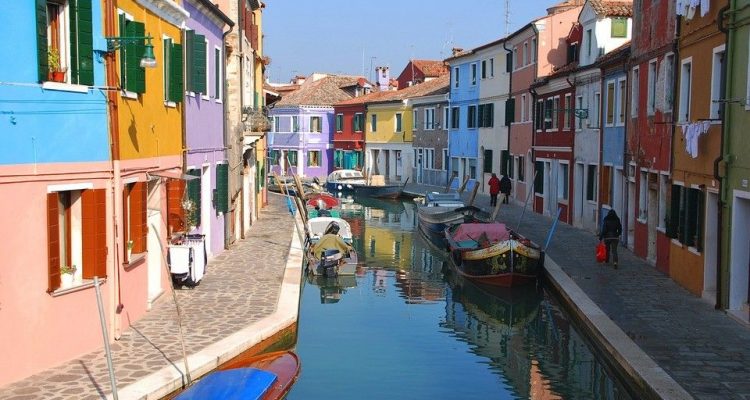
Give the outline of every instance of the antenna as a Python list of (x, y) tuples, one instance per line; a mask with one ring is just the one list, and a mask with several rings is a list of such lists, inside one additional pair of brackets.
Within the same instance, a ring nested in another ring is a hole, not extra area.
[(506, 38), (509, 34), (510, 24), (510, 0), (506, 0), (505, 3), (505, 34)]

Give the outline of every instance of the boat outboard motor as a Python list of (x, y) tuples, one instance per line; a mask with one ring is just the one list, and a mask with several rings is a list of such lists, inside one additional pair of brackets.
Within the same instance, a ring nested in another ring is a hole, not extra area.
[(319, 268), (321, 275), (328, 277), (334, 277), (338, 275), (338, 266), (344, 255), (339, 250), (333, 249), (327, 249), (321, 252)]

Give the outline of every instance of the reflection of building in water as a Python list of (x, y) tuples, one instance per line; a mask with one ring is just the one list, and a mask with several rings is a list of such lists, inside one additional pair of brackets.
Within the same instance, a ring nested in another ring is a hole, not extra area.
[(597, 362), (583, 339), (562, 317), (559, 311), (531, 289), (515, 290), (494, 290), (490, 293), (453, 274), (448, 275), (452, 293), (446, 296), (446, 320), (444, 325), (456, 333), (457, 338), (471, 344), (473, 352), (490, 360), (490, 365), (501, 372), (518, 397), (536, 399), (611, 399), (628, 397), (623, 389), (615, 387), (602, 365)]
[(376, 294), (384, 296), (387, 290), (387, 279), (389, 274), (388, 270), (378, 269), (374, 272), (373, 277), (374, 280), (373, 285), (374, 291)]
[(442, 301), (445, 296), (445, 284), (443, 280), (442, 270), (445, 258), (430, 251), (424, 241), (417, 235), (413, 235), (411, 257), (411, 268), (407, 270), (400, 270), (396, 275), (396, 287), (407, 303), (424, 303), (438, 301)]

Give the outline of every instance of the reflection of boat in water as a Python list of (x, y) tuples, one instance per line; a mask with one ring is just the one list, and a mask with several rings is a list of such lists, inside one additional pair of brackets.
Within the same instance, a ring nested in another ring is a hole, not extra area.
[(405, 209), (404, 203), (398, 200), (384, 199), (370, 197), (356, 196), (353, 198), (354, 202), (366, 208), (375, 209), (381, 210), (390, 214), (401, 214)]
[(274, 400), (284, 398), (298, 377), (300, 369), (300, 361), (296, 354), (290, 351), (280, 351), (251, 357), (238, 357), (223, 365), (219, 370), (208, 374), (176, 397), (175, 400), (184, 400), (213, 399), (217, 400), (240, 399), (253, 399)]
[(316, 275), (308, 275), (307, 280), (308, 283), (318, 286), (320, 291), (320, 298), (321, 304), (328, 304), (337, 303), (341, 300), (342, 295), (346, 293), (347, 289), (353, 288), (357, 286), (356, 277), (351, 275), (342, 275), (331, 277)]

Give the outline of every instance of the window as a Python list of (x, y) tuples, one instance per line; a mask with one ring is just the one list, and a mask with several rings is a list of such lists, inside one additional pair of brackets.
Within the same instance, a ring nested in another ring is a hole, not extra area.
[(202, 93), (203, 99), (208, 100), (210, 99), (210, 78), (209, 74), (210, 50), (209, 44), (207, 38), (204, 41), (204, 51), (205, 57), (204, 55), (205, 63), (205, 89)]
[(535, 161), (535, 167), (534, 188), (534, 192), (540, 195), (544, 193), (544, 161)]
[(678, 121), (683, 122), (688, 122), (690, 119), (691, 87), (692, 73), (691, 66), (692, 68), (692, 60), (691, 58), (683, 60), (681, 66), (679, 101), (679, 110)]
[(552, 115), (552, 128), (553, 130), (557, 130), (559, 126), (560, 99), (558, 95), (553, 98)]
[(544, 129), (547, 130), (552, 128), (553, 114), (556, 110), (554, 108), (554, 103), (553, 98), (548, 98), (545, 100), (544, 113)]
[(362, 132), (364, 123), (364, 114), (362, 113), (355, 113), (353, 120), (353, 130), (356, 132)]
[(587, 29), (585, 34), (586, 48), (587, 60), (591, 61), (592, 51), (592, 47), (593, 43), (592, 42), (592, 31), (591, 29)]
[[(124, 43), (120, 48), (119, 60), (120, 64), (120, 82), (121, 88), (127, 92), (131, 93), (133, 97), (138, 93), (145, 93), (145, 68), (140, 67), (140, 59), (143, 54), (145, 42), (134, 42)], [(134, 21), (131, 16), (119, 11), (119, 34), (122, 36), (145, 36), (145, 26), (143, 23)]]
[(724, 67), (723, 69), (725, 50), (724, 52), (725, 46), (723, 45), (713, 49), (713, 55), (712, 69), (711, 82), (711, 92), (710, 115), (710, 119), (717, 119), (721, 118), (723, 109), (723, 103), (721, 102), (724, 97), (725, 88)]
[(674, 103), (674, 81), (675, 55), (672, 53), (666, 55), (664, 63), (666, 63), (665, 70), (665, 81), (664, 85), (665, 89), (665, 104), (666, 108), (665, 112), (672, 112), (673, 107)]
[(483, 173), (492, 173), (493, 171), (493, 151), (488, 149), (485, 149), (483, 153)]
[(291, 117), (292, 127), (292, 132), (299, 132), (299, 117), (297, 116), (293, 116)]
[(596, 173), (597, 171), (597, 165), (592, 164), (587, 165), (586, 190), (586, 199), (589, 201), (596, 201), (597, 185)]
[(447, 161), (449, 160), (448, 153), (448, 149), (443, 149), (442, 154), (442, 162), (443, 170), (448, 171), (449, 162)]
[(171, 38), (165, 37), (163, 40), (163, 64), (164, 100), (166, 102), (177, 103), (182, 102), (184, 95), (183, 78), (182, 45), (174, 43)]
[(400, 113), (396, 113), (395, 116), (394, 126), (395, 132), (401, 132), (403, 131), (402, 122), (402, 114)]
[(524, 66), (529, 64), (528, 55), (528, 42), (524, 42), (523, 47), (523, 64)]
[(512, 57), (512, 62), (513, 68), (514, 70), (518, 68), (518, 51), (517, 47), (515, 47), (513, 48)]
[(477, 65), (476, 63), (472, 63), (470, 69), (471, 67), (471, 83), (472, 85), (476, 85), (477, 81)]
[(590, 127), (598, 127), (599, 125), (600, 108), (601, 102), (601, 96), (599, 92), (594, 92), (594, 101), (592, 105), (592, 111), (590, 114)]
[(449, 117), (450, 112), (450, 108), (446, 106), (445, 108), (444, 106), (444, 112), (442, 124), (443, 129), (447, 129), (449, 125), (448, 125), (450, 118)]
[(607, 82), (606, 107), (606, 115), (605, 126), (614, 126), (615, 108), (615, 85), (614, 81)]
[(522, 94), (521, 98), (522, 98), (520, 114), (520, 120), (521, 122), (525, 122), (527, 117), (526, 102), (526, 94)]
[(294, 150), (290, 150), (292, 151), (287, 151), (287, 159), (290, 166), (297, 166), (298, 164), (298, 152)]
[(611, 20), (611, 38), (627, 38), (627, 33), (628, 22), (627, 18), (623, 17), (613, 17)]
[(525, 157), (523, 156), (518, 156), (517, 180), (520, 182), (524, 182), (525, 180)]
[(371, 116), (370, 127), (372, 132), (376, 132), (377, 130), (377, 114), (371, 114)]
[(216, 163), (215, 174), (216, 189), (214, 191), (215, 195), (214, 199), (215, 203), (216, 216), (220, 213), (226, 214), (229, 210), (229, 188), (228, 184), (229, 176), (229, 165), (227, 161)]
[(460, 115), (460, 108), (458, 107), (452, 107), (451, 110), (451, 129), (459, 129)]
[[(579, 108), (585, 108), (583, 104), (583, 97), (584, 96), (580, 95), (576, 97), (576, 107)], [(578, 130), (582, 129), (583, 125), (583, 118), (577, 118), (576, 129)]]
[(571, 128), (571, 119), (570, 121), (572, 110), (573, 112), (571, 103), (572, 95), (567, 93), (564, 98), (563, 120), (564, 122), (563, 129), (568, 130)]
[(639, 91), (640, 83), (639, 68), (635, 66), (632, 71), (631, 92), (631, 117), (637, 117), (638, 113), (639, 99)]
[(537, 61), (537, 42), (536, 38), (532, 38), (531, 45), (531, 62), (533, 63)]
[(618, 99), (617, 106), (618, 114), (617, 125), (622, 127), (625, 123), (626, 89), (626, 82), (624, 78), (618, 81)]
[(273, 132), (280, 132), (280, 117), (276, 116), (273, 117), (274, 124), (273, 128)]
[(476, 158), (472, 158), (468, 160), (469, 162), (469, 175), (470, 179), (476, 179), (477, 165), (477, 160)]
[(558, 185), (557, 194), (559, 200), (568, 200), (568, 188), (569, 190), (568, 173), (569, 165), (560, 163), (558, 170)]
[(223, 97), (223, 61), (220, 48), (216, 47), (214, 50), (214, 69), (215, 73), (214, 75), (215, 79), (214, 86), (215, 86), (214, 95), (217, 102), (221, 102)]
[(703, 228), (705, 195), (700, 189), (694, 188), (686, 188), (680, 185), (672, 185), (670, 224), (668, 228), (668, 235), (683, 244), (701, 251), (703, 246)]
[[(95, 276), (106, 277), (107, 254), (106, 214), (106, 191), (102, 189), (82, 189), (71, 190), (49, 191), (47, 195), (47, 214), (48, 287), (47, 292), (53, 292), (61, 287), (61, 266), (75, 266), (74, 282), (80, 282), (84, 279), (91, 279)], [(140, 252), (144, 251), (139, 247)]]
[(453, 71), (454, 71), (453, 82), (454, 80), (454, 87), (457, 88), (459, 87), (459, 68), (457, 67), (455, 67)]
[(38, 78), (39, 82), (52, 81), (92, 86), (94, 82), (93, 66), (94, 62), (92, 18), (92, 0), (79, 0), (73, 4), (66, 0), (36, 1), (37, 43), (38, 62), (37, 67)]
[(601, 204), (612, 205), (612, 196), (611, 198), (612, 191), (612, 166), (603, 166), (601, 170)]
[(476, 128), (477, 126), (477, 106), (475, 105), (471, 105), (467, 107), (469, 108), (468, 109), (467, 128), (471, 129), (472, 128)]
[(478, 109), (479, 115), (479, 127), (485, 127), (490, 128), (494, 126), (494, 103), (489, 103), (487, 104), (480, 104)]
[[(207, 87), (206, 83), (207, 79), (207, 69), (206, 39), (204, 35), (197, 34), (192, 29), (185, 32), (186, 59), (187, 73), (186, 79), (188, 92), (207, 94)], [(145, 36), (143, 35), (135, 35), (138, 36)]]
[(315, 133), (320, 133), (322, 129), (322, 124), (321, 117), (319, 116), (311, 116), (310, 119), (310, 132)]
[(415, 130), (418, 128), (418, 110), (414, 108), (413, 113), (412, 129)]
[(312, 150), (314, 151), (308, 151), (307, 154), (307, 166), (310, 167), (320, 167), (321, 165), (321, 151), (317, 150)]
[(427, 130), (433, 130), (435, 126), (435, 109), (433, 108), (426, 108), (424, 111), (424, 129)]
[(481, 63), (481, 77), (482, 79), (486, 79), (487, 77), (487, 60), (482, 60)]
[(654, 115), (656, 107), (655, 100), (656, 96), (655, 96), (657, 81), (657, 61), (652, 59), (648, 66), (648, 91), (647, 95), (648, 115)]
[(490, 58), (489, 61), (490, 65), (489, 70), (490, 71), (489, 74), (490, 77), (494, 77), (494, 58)]
[(543, 100), (538, 100), (537, 102), (537, 106), (535, 112), (535, 129), (538, 131), (542, 130), (543, 125), (544, 113), (544, 105)]
[(638, 219), (643, 221), (647, 221), (648, 215), (648, 206), (647, 202), (648, 196), (648, 173), (645, 171), (641, 171), (640, 175), (639, 196), (639, 208)]
[(342, 132), (343, 124), (343, 114), (340, 113), (336, 115), (335, 125), (336, 131), (337, 132)]
[(269, 163), (272, 165), (279, 165), (280, 157), (280, 151), (278, 150), (271, 150), (269, 154)]
[(344, 154), (343, 150), (335, 150), (334, 155), (334, 167), (337, 168), (343, 168), (343, 162)]

